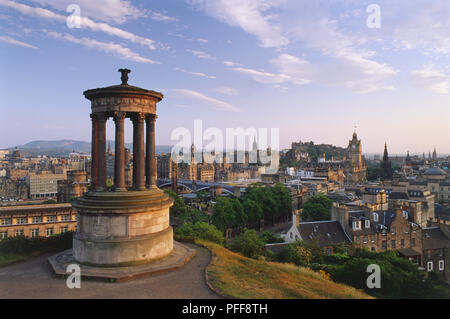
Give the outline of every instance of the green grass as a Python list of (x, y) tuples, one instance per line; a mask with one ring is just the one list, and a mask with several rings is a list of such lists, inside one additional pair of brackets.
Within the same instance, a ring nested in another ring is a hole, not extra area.
[(213, 253), (213, 260), (207, 268), (208, 282), (223, 295), (234, 298), (267, 299), (368, 299), (373, 298), (362, 291), (346, 285), (335, 283), (325, 274), (318, 273), (308, 268), (299, 267), (292, 264), (287, 264), (250, 259), (214, 243), (199, 240), (195, 242), (206, 247)]

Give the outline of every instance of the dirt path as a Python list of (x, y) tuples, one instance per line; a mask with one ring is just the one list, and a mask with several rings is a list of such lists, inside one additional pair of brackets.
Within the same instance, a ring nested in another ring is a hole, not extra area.
[(142, 298), (167, 299), (197, 299), (201, 298), (210, 299), (219, 297), (207, 287), (205, 280), (205, 270), (210, 260), (210, 253), (207, 249), (196, 246), (189, 245), (197, 250), (197, 254), (189, 263), (179, 270), (122, 283), (109, 283), (89, 281), (81, 281), (81, 289), (71, 289), (67, 288), (65, 280), (56, 278), (53, 274), (47, 260), (50, 254), (43, 255), (24, 262), (0, 268), (0, 298), (119, 298), (126, 298), (137, 299)]

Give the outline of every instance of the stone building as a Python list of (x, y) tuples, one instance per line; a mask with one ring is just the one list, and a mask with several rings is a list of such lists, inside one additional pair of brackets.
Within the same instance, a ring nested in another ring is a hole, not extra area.
[(58, 192), (58, 182), (66, 179), (65, 174), (53, 174), (42, 172), (40, 173), (29, 173), (26, 177), (26, 181), (29, 188), (29, 198), (33, 199), (37, 199), (48, 198), (56, 197)]
[(58, 202), (62, 203), (69, 202), (75, 198), (82, 196), (87, 190), (89, 184), (86, 179), (86, 171), (67, 171), (67, 180), (58, 181)]
[(344, 170), (346, 182), (350, 184), (362, 183), (366, 181), (367, 166), (362, 156), (362, 144), (360, 139), (359, 141), (356, 132), (353, 135), (352, 140), (350, 140), (347, 150), (347, 159), (344, 164)]
[(48, 205), (36, 205), (0, 207), (0, 239), (16, 236), (35, 237), (45, 237), (69, 231), (75, 231), (76, 227), (76, 213), (72, 208), (70, 204), (50, 204)]
[(423, 259), (424, 257), (423, 265), (427, 272), (431, 272), (432, 271), (448, 283), (450, 283), (450, 271), (449, 267), (450, 263), (450, 240), (441, 227), (449, 227), (442, 225), (441, 226), (429, 227), (423, 229)]
[(161, 179), (171, 179), (172, 177), (172, 167), (173, 163), (171, 154), (161, 154), (157, 156), (157, 177)]

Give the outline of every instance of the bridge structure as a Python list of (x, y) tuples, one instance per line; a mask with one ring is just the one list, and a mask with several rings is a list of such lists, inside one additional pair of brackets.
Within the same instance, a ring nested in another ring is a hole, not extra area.
[[(213, 188), (217, 188), (221, 187), (223, 192), (228, 193), (234, 195), (237, 188), (243, 188), (241, 187), (227, 184), (223, 183), (209, 182), (198, 181), (186, 180), (178, 180), (177, 183), (179, 187), (182, 187), (194, 193), (196, 193), (205, 190), (209, 190)], [(162, 189), (168, 187), (172, 185), (172, 181), (169, 179), (157, 179), (157, 186)]]

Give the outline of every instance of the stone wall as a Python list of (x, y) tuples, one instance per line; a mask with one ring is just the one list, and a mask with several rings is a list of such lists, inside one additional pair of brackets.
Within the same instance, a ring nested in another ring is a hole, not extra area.
[(28, 188), (25, 181), (13, 181), (9, 179), (5, 178), (0, 178), (0, 197), (11, 197), (24, 198), (28, 198)]

